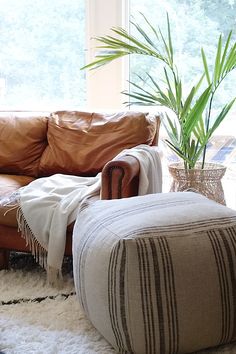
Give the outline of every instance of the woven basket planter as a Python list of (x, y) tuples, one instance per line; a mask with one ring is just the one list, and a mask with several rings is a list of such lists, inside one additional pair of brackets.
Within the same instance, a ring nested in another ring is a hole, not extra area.
[(210, 163), (206, 163), (204, 169), (201, 169), (201, 163), (196, 163), (196, 168), (192, 169), (185, 169), (181, 161), (180, 163), (175, 163), (168, 166), (170, 174), (173, 178), (170, 191), (172, 192), (192, 190), (200, 193), (210, 199), (214, 200), (219, 203), (225, 205), (225, 200), (223, 188), (221, 182), (226, 170), (225, 166), (218, 164)]

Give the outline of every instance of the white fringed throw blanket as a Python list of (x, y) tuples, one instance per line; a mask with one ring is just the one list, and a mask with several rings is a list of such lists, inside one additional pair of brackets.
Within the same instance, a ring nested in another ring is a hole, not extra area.
[[(23, 238), (25, 239), (37, 261), (48, 271), (48, 279), (51, 284), (57, 285), (61, 278), (61, 269), (65, 248), (67, 226), (75, 220), (82, 204), (89, 198), (99, 199), (101, 180), (100, 172), (96, 177), (80, 177), (68, 175), (57, 174), (49, 177), (37, 179), (25, 187), (21, 188), (19, 192), (19, 207), (17, 213), (18, 226)], [(140, 166), (140, 174), (139, 195), (161, 192), (162, 188), (162, 174), (160, 157), (158, 148), (151, 148), (146, 145), (140, 145), (132, 149), (122, 151), (118, 156), (125, 155), (131, 155), (138, 159)]]

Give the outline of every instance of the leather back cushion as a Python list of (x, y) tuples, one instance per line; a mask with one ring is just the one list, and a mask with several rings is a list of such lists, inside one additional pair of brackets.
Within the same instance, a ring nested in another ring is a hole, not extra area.
[(130, 112), (121, 112), (114, 114), (89, 113), (74, 111), (60, 111), (52, 114), (49, 120), (47, 139), (48, 137), (48, 145), (43, 154), (40, 163), (40, 175), (45, 176), (57, 173), (62, 173), (80, 175), (94, 175), (101, 171), (105, 164), (117, 155), (121, 151), (126, 148), (130, 148), (142, 143), (151, 145), (156, 134), (158, 125), (156, 117), (144, 113)]
[(40, 158), (47, 144), (46, 138), (47, 136), (47, 118), (43, 116), (27, 116), (19, 114), (17, 115), (8, 113), (3, 115), (3, 112), (0, 116), (0, 173), (23, 175), (37, 177)]

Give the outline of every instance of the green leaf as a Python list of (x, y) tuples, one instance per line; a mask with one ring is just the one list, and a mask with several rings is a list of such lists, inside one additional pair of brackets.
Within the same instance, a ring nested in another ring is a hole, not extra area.
[(230, 57), (230, 58), (227, 62), (227, 70), (226, 72), (227, 74), (235, 68), (236, 64), (236, 48), (235, 46), (234, 51)]
[(225, 105), (221, 112), (218, 116), (213, 125), (211, 128), (209, 128), (208, 132), (205, 133), (205, 135), (202, 135), (201, 147), (200, 147), (198, 152), (196, 155), (196, 161), (199, 159), (204, 149), (206, 149), (206, 146), (210, 138), (218, 127), (219, 127), (220, 124), (224, 119), (233, 105), (236, 99), (234, 98), (231, 102)]
[(113, 54), (105, 55), (100, 57), (99, 55), (98, 58), (100, 58), (82, 67), (80, 70), (89, 69), (96, 69), (102, 66), (107, 64), (108, 63), (125, 55), (127, 55), (126, 54), (114, 52)]
[(206, 76), (208, 84), (209, 85), (211, 84), (210, 75), (209, 76), (209, 71), (206, 58), (205, 53), (202, 47), (201, 51), (203, 63)]
[(199, 89), (205, 76), (205, 74), (204, 72), (195, 86), (195, 92), (196, 94)]
[(195, 146), (195, 141), (196, 140), (192, 139), (190, 145), (189, 155), (191, 158), (192, 159), (195, 154), (195, 150), (196, 144)]
[(221, 75), (224, 75), (224, 71), (222, 71), (225, 61), (225, 60), (227, 53), (230, 42), (232, 35), (232, 31), (230, 31), (227, 38), (224, 50), (221, 61), (220, 68)]
[[(98, 46), (95, 48), (102, 49), (111, 49), (119, 51), (126, 51), (128, 55), (129, 54), (133, 53), (137, 54), (141, 54), (153, 56), (158, 56), (158, 53), (154, 51), (145, 45), (143, 45), (141, 41), (136, 40), (131, 36), (125, 36), (123, 35), (127, 41), (124, 41), (117, 38), (111, 36), (101, 37), (96, 37), (95, 39), (99, 42), (104, 44), (106, 44), (102, 46)], [(117, 30), (113, 29), (113, 33), (114, 32), (121, 35), (121, 32)]]
[(165, 116), (167, 120), (168, 124), (168, 125), (166, 124), (164, 118), (162, 121), (165, 126), (169, 136), (170, 136), (173, 142), (174, 140), (176, 144), (178, 140), (178, 131), (177, 127), (174, 120), (173, 122), (171, 118), (170, 120), (170, 118), (166, 112)]
[[(163, 95), (162, 94), (161, 96), (162, 92), (157, 92), (161, 95), (159, 96), (158, 96), (149, 92), (139, 85), (133, 82), (129, 81), (128, 81), (131, 85), (137, 88), (140, 92), (129, 92), (123, 91), (122, 93), (129, 97), (134, 98), (139, 100), (139, 105), (142, 100), (145, 105), (148, 101), (149, 102), (153, 105), (154, 104), (158, 105), (159, 104), (164, 105), (168, 107), (172, 105), (171, 104), (167, 96)], [(130, 103), (133, 104), (133, 102)]]
[[(175, 99), (172, 93), (167, 89), (167, 91), (168, 97), (165, 93), (160, 87), (157, 83), (152, 77), (151, 75), (147, 73), (148, 78), (150, 79), (154, 86), (154, 90), (152, 87), (153, 92), (157, 93), (156, 94), (155, 98), (157, 101), (157, 102), (162, 104), (162, 105), (167, 107), (171, 109), (174, 109), (176, 105), (175, 103)], [(141, 91), (143, 91), (147, 93), (147, 91), (143, 89), (143, 87), (133, 82), (127, 81), (130, 83)], [(138, 74), (137, 76), (145, 83), (145, 82)], [(156, 92), (154, 91), (156, 88)]]
[(133, 25), (146, 41), (149, 45), (150, 45), (156, 50), (158, 49), (156, 45), (146, 33), (139, 25), (131, 21), (130, 23)]
[(172, 109), (175, 111), (177, 111), (177, 106), (176, 97), (175, 97), (173, 92), (172, 89), (169, 77), (168, 78), (168, 74), (165, 67), (164, 70), (167, 86), (168, 86), (167, 90), (169, 99), (172, 105)]
[(202, 116), (202, 114), (208, 102), (211, 92), (211, 86), (209, 86), (201, 95), (191, 110), (187, 117), (185, 127), (186, 134), (188, 135), (192, 132), (199, 120)]
[[(142, 42), (134, 37), (134, 36), (129, 35), (126, 31), (121, 28), (112, 28), (112, 31), (121, 36), (125, 38), (128, 42), (122, 42), (126, 44), (124, 45), (128, 46), (130, 41), (132, 43), (135, 45), (129, 47), (136, 48), (136, 49), (138, 48), (146, 52), (146, 53), (150, 53), (150, 55), (159, 55), (159, 54), (147, 45)], [(121, 41), (115, 38), (111, 38), (114, 40), (115, 39), (117, 44), (119, 44)], [(109, 37), (108, 35), (107, 38)], [(104, 37), (103, 38), (104, 40)]]
[(222, 41), (222, 35), (220, 35), (219, 38), (217, 47), (217, 51), (215, 60), (215, 64), (213, 78), (214, 86), (216, 86), (220, 79), (221, 75), (220, 69), (221, 67), (221, 59)]
[(231, 48), (227, 58), (224, 65), (223, 70), (224, 73), (227, 73), (231, 71), (233, 66), (234, 66), (235, 62), (236, 45), (235, 43)]
[(193, 87), (190, 92), (188, 96), (187, 97), (182, 110), (181, 114), (181, 118), (185, 117), (185, 116), (189, 111), (193, 98), (195, 94), (195, 87)]
[(236, 99), (235, 97), (232, 101), (225, 105), (212, 126), (209, 130), (209, 138), (219, 126), (220, 124), (224, 119), (232, 107)]
[(170, 101), (166, 94), (164, 92), (157, 83), (152, 77), (151, 75), (147, 73), (147, 75), (150, 79), (156, 89), (158, 94), (167, 102), (168, 102), (168, 106), (170, 105)]
[[(142, 104), (144, 105), (148, 104), (147, 103), (151, 105), (157, 105), (157, 100), (155, 100), (155, 101), (150, 98), (146, 97), (148, 98), (141, 97), (141, 99), (140, 99), (140, 95), (136, 94), (138, 95), (130, 93), (128, 94), (124, 92), (123, 94), (129, 96), (130, 98), (134, 98), (139, 100), (138, 102), (139, 103), (135, 102), (136, 103), (140, 105)], [(134, 104), (134, 102), (130, 102), (129, 103), (130, 105)]]
[(160, 87), (157, 83), (155, 79), (148, 73), (146, 73), (146, 74), (153, 84), (155, 88), (159, 91), (162, 91)]
[(164, 47), (165, 48), (168, 59), (167, 63), (172, 69), (173, 67), (173, 57), (171, 52), (172, 48), (169, 48), (169, 47), (165, 39), (163, 34), (162, 33), (161, 29), (159, 27), (159, 33), (163, 43)]
[(128, 79), (128, 83), (129, 83), (133, 86), (137, 88), (141, 91), (149, 95), (151, 95), (151, 93), (143, 88), (143, 87), (129, 80)]
[(158, 42), (159, 42), (159, 38), (158, 34), (156, 30), (147, 19), (144, 14), (140, 12), (141, 16), (143, 17), (145, 21), (148, 25), (154, 34)]
[(201, 144), (204, 141), (206, 134), (204, 122), (203, 117), (200, 117), (198, 122), (194, 130), (193, 131), (193, 132), (195, 136), (199, 141)]
[(166, 139), (165, 138), (165, 142), (169, 147), (169, 148), (177, 154), (180, 158), (191, 166), (192, 166), (192, 162), (184, 152), (179, 149), (179, 147), (174, 145), (172, 142)]
[(171, 61), (173, 64), (173, 48), (171, 36), (171, 31), (169, 17), (167, 12), (167, 23), (168, 33), (168, 37), (169, 49)]
[(174, 143), (173, 142), (168, 140), (169, 139), (165, 139), (165, 143), (166, 141), (168, 145), (175, 153), (177, 153), (178, 156), (181, 156), (182, 159), (184, 157), (184, 153), (182, 151), (178, 146), (179, 145), (174, 145)]
[(175, 85), (176, 99), (176, 107), (179, 115), (182, 110), (182, 85), (181, 81), (177, 81)]

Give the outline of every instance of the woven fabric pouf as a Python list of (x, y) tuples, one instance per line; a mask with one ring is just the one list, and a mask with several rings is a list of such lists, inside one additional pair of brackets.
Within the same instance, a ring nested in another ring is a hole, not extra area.
[(207, 198), (192, 192), (176, 192), (178, 193), (155, 194), (118, 200), (98, 201), (93, 204), (84, 205), (75, 224), (73, 240), (74, 274), (76, 289), (80, 303), (91, 322), (119, 353), (156, 354), (187, 353), (236, 340), (236, 212)]

